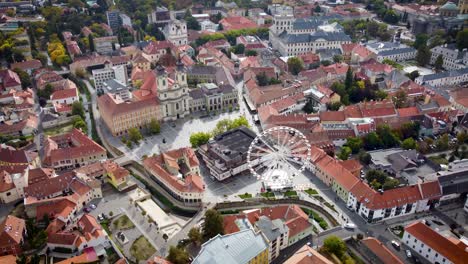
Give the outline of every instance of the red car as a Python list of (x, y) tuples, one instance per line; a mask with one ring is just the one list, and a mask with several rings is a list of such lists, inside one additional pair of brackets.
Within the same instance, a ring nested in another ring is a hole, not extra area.
[(83, 211), (87, 213), (91, 212), (91, 209), (89, 208), (84, 208)]

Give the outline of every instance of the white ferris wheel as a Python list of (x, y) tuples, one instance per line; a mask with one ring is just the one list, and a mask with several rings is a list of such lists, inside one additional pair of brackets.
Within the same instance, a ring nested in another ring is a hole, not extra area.
[(292, 179), (299, 173), (305, 169), (306, 163), (311, 158), (311, 147), (309, 142), (305, 136), (298, 130), (290, 127), (278, 126), (263, 131), (254, 139), (249, 147), (247, 154), (247, 163), (250, 171), (257, 179), (262, 180), (267, 189), (276, 190), (281, 190), (293, 187)]

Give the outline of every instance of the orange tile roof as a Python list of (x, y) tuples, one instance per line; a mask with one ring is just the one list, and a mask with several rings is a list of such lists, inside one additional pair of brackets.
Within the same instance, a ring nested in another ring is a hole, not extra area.
[(419, 240), (426, 244), (426, 245), (445, 257), (453, 263), (466, 263), (466, 260), (468, 260), (468, 253), (466, 245), (461, 245), (456, 244), (451, 240), (435, 231), (431, 228), (421, 222), (415, 222), (405, 227), (405, 233), (408, 232)]
[(377, 256), (383, 264), (402, 264), (404, 263), (383, 244), (383, 243), (376, 239), (372, 237), (364, 238), (361, 242)]
[(304, 246), (297, 250), (290, 258), (286, 260), (283, 264), (332, 264), (335, 263), (331, 261), (326, 258), (318, 252), (307, 245), (304, 245)]
[(59, 216), (65, 218), (66, 218), (70, 215), (77, 205), (76, 203), (72, 201), (72, 198), (68, 197), (61, 197), (57, 199), (50, 199), (51, 201), (50, 203), (38, 205), (36, 208), (36, 218), (38, 222), (43, 219), (45, 215), (46, 215), (53, 219)]
[(344, 111), (326, 111), (324, 112), (320, 112), (319, 114), (321, 122), (322, 121), (345, 121), (346, 118), (345, 113)]
[(26, 228), (24, 220), (11, 215), (8, 215), (0, 224), (0, 248), (8, 247), (11, 244), (15, 244), (16, 247), (22, 242), (25, 229)]
[(156, 155), (147, 158), (143, 161), (144, 167), (154, 175), (160, 177), (172, 187), (182, 192), (203, 192), (205, 187), (203, 180), (199, 175), (188, 172), (184, 180), (178, 179), (176, 175), (172, 175), (165, 167), (167, 161), (171, 161), (172, 166), (175, 168), (174, 161), (178, 169), (179, 167), (178, 160), (182, 160), (182, 163), (190, 168), (197, 167), (199, 166), (199, 162), (192, 148), (182, 148), (180, 149), (172, 150), (164, 153), (161, 155)]
[(406, 107), (408, 108), (403, 108), (397, 109), (398, 115), (398, 116), (403, 117), (407, 117), (416, 116), (420, 114), (418, 108), (416, 107)]
[(120, 166), (116, 163), (112, 161), (109, 160), (103, 163), (102, 164), (102, 165), (104, 169), (107, 173), (112, 173), (114, 177), (118, 180), (125, 178), (130, 175), (129, 171), (124, 168)]
[[(51, 166), (55, 163), (63, 160), (67, 160), (78, 159), (84, 157), (93, 155), (98, 156), (106, 153), (105, 149), (91, 139), (80, 130), (74, 128), (71, 132), (57, 136), (52, 137), (48, 137), (45, 146), (45, 154), (44, 163)], [(62, 148), (58, 147), (58, 144), (54, 141), (65, 142), (69, 143), (70, 147)]]
[(78, 97), (78, 92), (76, 88), (71, 88), (73, 89), (56, 90), (58, 91), (53, 92), (51, 96), (50, 95), (51, 100), (58, 100), (65, 99), (73, 97)]
[(244, 17), (240, 16), (233, 16), (231, 17), (226, 17), (219, 21), (219, 23), (223, 25), (223, 29), (226, 31), (231, 30), (235, 30), (252, 28), (256, 28), (258, 27), (256, 23)]

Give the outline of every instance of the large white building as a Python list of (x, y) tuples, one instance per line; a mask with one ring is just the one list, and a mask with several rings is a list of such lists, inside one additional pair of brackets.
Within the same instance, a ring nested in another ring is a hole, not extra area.
[(430, 63), (434, 65), (437, 59), (441, 54), (443, 61), (443, 68), (446, 70), (455, 70), (465, 68), (468, 64), (468, 52), (465, 51), (467, 50), (459, 51), (455, 45), (448, 45), (446, 44), (441, 46), (437, 46), (431, 49), (431, 59)]
[(468, 242), (466, 238), (458, 239), (454, 237), (450, 238), (444, 236), (426, 225), (422, 222), (415, 222), (405, 227), (404, 233), (402, 239), (403, 243), (431, 263), (447, 264), (454, 263), (466, 263), (468, 260)]
[(98, 89), (102, 89), (104, 86), (104, 82), (108, 81), (109, 80), (114, 79), (118, 81), (123, 84), (127, 84), (128, 80), (127, 67), (124, 65), (113, 66), (113, 64), (109, 62), (104, 63), (104, 67), (105, 68), (92, 70), (93, 79), (94, 79), (95, 88)]
[(452, 85), (456, 85), (468, 82), (468, 67), (466, 67), (461, 69), (449, 71), (420, 76), (415, 79), (415, 83), (422, 85), (429, 85), (435, 87), (448, 86)]
[(190, 114), (190, 101), (189, 90), (187, 82), (187, 77), (186, 70), (183, 64), (179, 61), (176, 68), (174, 81), (169, 77), (163, 66), (159, 66), (156, 68), (157, 74), (157, 81), (158, 97), (160, 104), (160, 110), (164, 121), (176, 120)]
[(381, 62), (386, 59), (388, 59), (396, 62), (400, 62), (415, 59), (417, 51), (412, 47), (403, 44), (392, 42), (374, 42), (376, 43), (366, 44), (366, 48), (377, 55), (377, 61)]
[(176, 46), (179, 46), (188, 44), (188, 41), (187, 26), (185, 21), (173, 19), (165, 26), (163, 31), (165, 38)]
[(278, 50), (282, 56), (294, 56), (311, 52), (315, 53), (319, 50), (328, 49), (341, 49), (341, 45), (351, 43), (351, 38), (344, 33), (341, 26), (337, 23), (329, 24), (326, 19), (313, 18), (309, 19), (296, 19), (291, 15), (279, 15), (274, 17), (273, 24), (270, 28), (269, 38), (272, 44), (273, 48)]

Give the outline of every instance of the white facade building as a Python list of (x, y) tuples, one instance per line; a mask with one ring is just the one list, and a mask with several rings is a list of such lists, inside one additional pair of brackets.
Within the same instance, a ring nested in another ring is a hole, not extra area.
[(201, 22), (200, 21), (201, 30), (204, 31), (210, 31), (215, 32), (218, 28), (218, 24), (216, 24), (212, 22), (209, 20), (205, 20)]
[(468, 259), (468, 242), (466, 238), (459, 240), (455, 238), (448, 238), (440, 234), (422, 222), (415, 222), (405, 227), (405, 230), (402, 239), (403, 243), (431, 263), (447, 264), (456, 263), (465, 263)]
[(392, 42), (377, 42), (366, 45), (366, 48), (377, 55), (377, 61), (381, 62), (386, 59), (388, 59), (396, 62), (400, 62), (414, 59), (416, 56), (417, 50), (412, 47), (403, 44)]
[(457, 70), (448, 71), (420, 76), (415, 79), (415, 83), (422, 85), (429, 85), (435, 87), (448, 86), (453, 85), (457, 85), (468, 82), (468, 67), (467, 67)]
[(188, 40), (187, 27), (186, 22), (182, 20), (176, 20), (174, 19), (169, 22), (164, 28), (163, 32), (166, 39), (167, 40), (174, 44), (174, 45), (179, 46), (188, 44)]
[(443, 68), (446, 70), (454, 70), (461, 69), (467, 66), (468, 58), (468, 53), (466, 50), (460, 51), (453, 45), (448, 45), (446, 44), (442, 46), (437, 46), (431, 49), (431, 59), (430, 64), (434, 65), (438, 57), (441, 55), (443, 59)]
[(186, 115), (190, 114), (190, 103), (189, 90), (187, 80), (186, 70), (181, 62), (178, 62), (177, 68), (175, 74), (175, 80), (169, 79), (164, 67), (157, 67), (157, 82), (158, 96), (160, 103), (160, 107), (162, 115), (162, 119), (165, 121), (174, 120), (185, 117)]
[(97, 69), (92, 71), (94, 81), (96, 90), (97, 89), (102, 89), (103, 87), (103, 83), (108, 80), (115, 79), (122, 83), (123, 84), (127, 84), (128, 80), (128, 78), (126, 66), (122, 65), (114, 66), (110, 63), (106, 63), (103, 69)]

